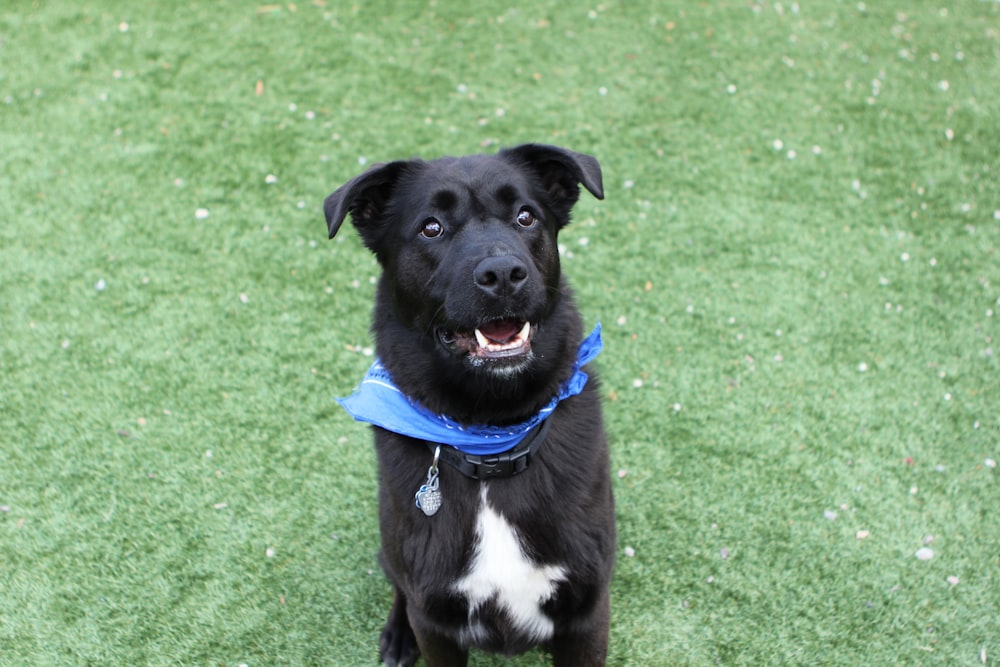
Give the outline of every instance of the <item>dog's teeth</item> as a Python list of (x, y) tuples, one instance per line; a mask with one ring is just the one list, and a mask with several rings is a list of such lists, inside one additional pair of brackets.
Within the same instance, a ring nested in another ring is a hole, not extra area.
[(474, 332), (478, 343), (481, 348), (487, 348), (490, 344), (490, 342), (484, 334), (477, 328)]
[(530, 331), (531, 327), (530, 322), (526, 321), (524, 325), (516, 337), (518, 339), (523, 341), (528, 339), (530, 335)]

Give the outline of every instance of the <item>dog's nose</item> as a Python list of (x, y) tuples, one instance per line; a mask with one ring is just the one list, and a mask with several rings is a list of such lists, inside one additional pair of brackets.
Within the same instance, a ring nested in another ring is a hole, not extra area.
[(524, 262), (512, 255), (484, 258), (476, 267), (474, 273), (475, 282), (479, 288), (490, 295), (499, 297), (514, 295), (525, 283), (528, 276), (528, 269)]

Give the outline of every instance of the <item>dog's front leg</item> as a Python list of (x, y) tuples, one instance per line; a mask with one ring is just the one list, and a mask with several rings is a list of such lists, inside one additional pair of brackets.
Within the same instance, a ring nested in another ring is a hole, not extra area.
[(416, 639), (426, 667), (466, 667), (468, 660), (468, 650), (461, 647), (452, 640), (420, 626), (411, 616), (410, 622), (416, 636)]
[(607, 628), (586, 634), (582, 633), (554, 637), (550, 645), (553, 662), (553, 667), (604, 667), (606, 663), (608, 637)]
[(610, 599), (607, 590), (595, 611), (594, 627), (586, 631), (580, 630), (570, 633), (559, 633), (551, 640), (550, 647), (554, 667), (604, 667), (606, 663), (609, 635), (610, 613)]
[(380, 639), (380, 658), (387, 667), (413, 667), (420, 656), (420, 651), (415, 637), (408, 620), (406, 599), (402, 592), (397, 588), (394, 593), (394, 601)]

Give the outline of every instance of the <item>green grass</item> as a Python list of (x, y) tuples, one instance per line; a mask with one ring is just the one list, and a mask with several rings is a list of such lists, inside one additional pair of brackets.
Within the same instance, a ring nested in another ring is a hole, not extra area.
[[(993, 665), (1000, 656), (1000, 488), (992, 461), (1000, 458), (1000, 381), (996, 340), (1000, 318), (1000, 4), (985, 2), (654, 3), (513, 2), (493, 9), (448, 0), (396, 3), (130, 3), (13, 3), (0, 16), (0, 665), (369, 665), (391, 594), (378, 569), (374, 462), (368, 433), (333, 404), (362, 377), (375, 263), (352, 233), (327, 242), (322, 198), (369, 163), (398, 157), (478, 152), (526, 141), (552, 142), (598, 156), (605, 170), (606, 201), (583, 198), (564, 237), (565, 265), (588, 321), (603, 320), (607, 347), (601, 359), (618, 506), (620, 556), (614, 584), (611, 665)], [(510, 664), (544, 665), (538, 653)], [(928, 540), (933, 559), (914, 557)], [(479, 655), (473, 665), (505, 664)]]

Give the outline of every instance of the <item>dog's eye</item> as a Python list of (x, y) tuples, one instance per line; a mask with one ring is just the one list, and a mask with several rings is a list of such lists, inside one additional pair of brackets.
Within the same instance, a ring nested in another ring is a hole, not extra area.
[(528, 228), (534, 225), (536, 221), (535, 215), (527, 208), (521, 208), (518, 213), (516, 219), (517, 223), (522, 227)]
[(424, 222), (420, 232), (421, 236), (430, 239), (439, 237), (444, 232), (443, 227), (437, 219), (433, 218), (427, 218)]

